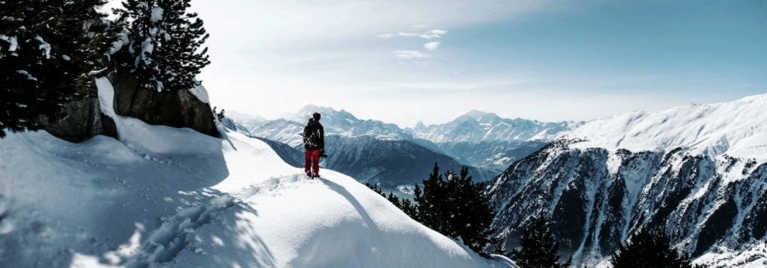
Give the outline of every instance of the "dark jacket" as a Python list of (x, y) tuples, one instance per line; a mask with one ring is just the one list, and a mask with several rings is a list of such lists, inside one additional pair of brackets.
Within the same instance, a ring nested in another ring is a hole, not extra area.
[(309, 150), (313, 150), (317, 149), (324, 150), (324, 129), (322, 125), (317, 121), (311, 120), (305, 128), (303, 134), (304, 145), (305, 149)]

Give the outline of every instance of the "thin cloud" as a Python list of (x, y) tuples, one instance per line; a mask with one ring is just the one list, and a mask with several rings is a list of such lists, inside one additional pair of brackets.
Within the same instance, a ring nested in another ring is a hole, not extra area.
[(427, 49), (429, 51), (433, 51), (437, 49), (441, 44), (441, 42), (430, 42), (423, 45), (425, 49)]
[(439, 29), (433, 29), (435, 30), (431, 30), (432, 35), (433, 34), (444, 35), (448, 32), (447, 30)]
[(394, 37), (394, 35), (390, 33), (382, 33), (384, 34), (380, 34), (375, 37), (379, 38), (384, 39), (389, 39), (393, 37)]
[(412, 37), (420, 35), (420, 33), (406, 32), (399, 32), (398, 35), (404, 37)]
[(395, 54), (397, 58), (402, 59), (411, 60), (409, 59), (427, 58), (430, 56), (426, 54), (419, 51), (413, 50), (402, 50), (400, 51), (394, 51), (394, 55)]
[(440, 38), (448, 32), (447, 30), (439, 29), (433, 29), (431, 30), (426, 30), (411, 32), (399, 32), (398, 35), (404, 37), (419, 37), (425, 39), (430, 39), (428, 40)]
[(441, 35), (435, 34), (422, 34), (418, 36), (425, 39), (430, 39), (441, 38)]

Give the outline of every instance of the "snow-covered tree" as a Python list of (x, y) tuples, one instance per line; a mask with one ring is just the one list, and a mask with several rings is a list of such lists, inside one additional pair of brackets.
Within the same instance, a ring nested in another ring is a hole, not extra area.
[(534, 218), (531, 223), (524, 227), (521, 237), (519, 239), (520, 248), (512, 250), (511, 256), (520, 268), (551, 268), (568, 267), (572, 264), (570, 260), (563, 264), (557, 263), (560, 256), (556, 254), (560, 246), (554, 240), (548, 221), (542, 213)]
[(127, 49), (130, 57), (119, 65), (130, 71), (137, 79), (142, 87), (159, 91), (170, 91), (191, 88), (200, 84), (195, 78), (202, 68), (209, 64), (207, 49), (200, 48), (209, 36), (204, 29), (202, 21), (197, 14), (186, 12), (190, 5), (191, 0), (126, 0), (123, 4), (123, 9), (117, 9), (116, 13), (129, 20), (128, 33), (129, 44)]
[(105, 4), (107, 0), (81, 0), (77, 1), (55, 0), (39, 0), (35, 1), (0, 1), (0, 90), (0, 138), (5, 135), (4, 130), (17, 131), (40, 129), (42, 115), (50, 119), (61, 116), (61, 104), (83, 96), (83, 90), (93, 85), (90, 74), (104, 68), (106, 64), (107, 52), (115, 37), (109, 29), (111, 24), (104, 21), (106, 14), (97, 11), (99, 6)]

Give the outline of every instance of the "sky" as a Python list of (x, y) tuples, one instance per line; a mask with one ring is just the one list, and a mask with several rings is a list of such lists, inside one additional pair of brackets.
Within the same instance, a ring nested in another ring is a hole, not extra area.
[(592, 120), (637, 110), (657, 111), (685, 104), (725, 102), (767, 92), (767, 1), (622, 1), (436, 0), (192, 0), (192, 10), (198, 12), (211, 36), (207, 43), (212, 64), (206, 67), (198, 77), (209, 92), (211, 104), (227, 110), (257, 115), (272, 119), (296, 112), (307, 103), (347, 110), (361, 119), (375, 119), (410, 128), (420, 121), (428, 124), (444, 123), (473, 109), (496, 113), (502, 117), (534, 119), (543, 121)]

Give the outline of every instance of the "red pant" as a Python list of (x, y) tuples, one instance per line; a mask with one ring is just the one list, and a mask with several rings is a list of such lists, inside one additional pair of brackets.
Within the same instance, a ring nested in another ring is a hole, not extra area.
[[(310, 150), (307, 149), (305, 155), (305, 170), (306, 174), (311, 176), (313, 173), (315, 176), (319, 176), (319, 167), (320, 153), (320, 149)], [(312, 168), (313, 172), (310, 172), (310, 167)]]

